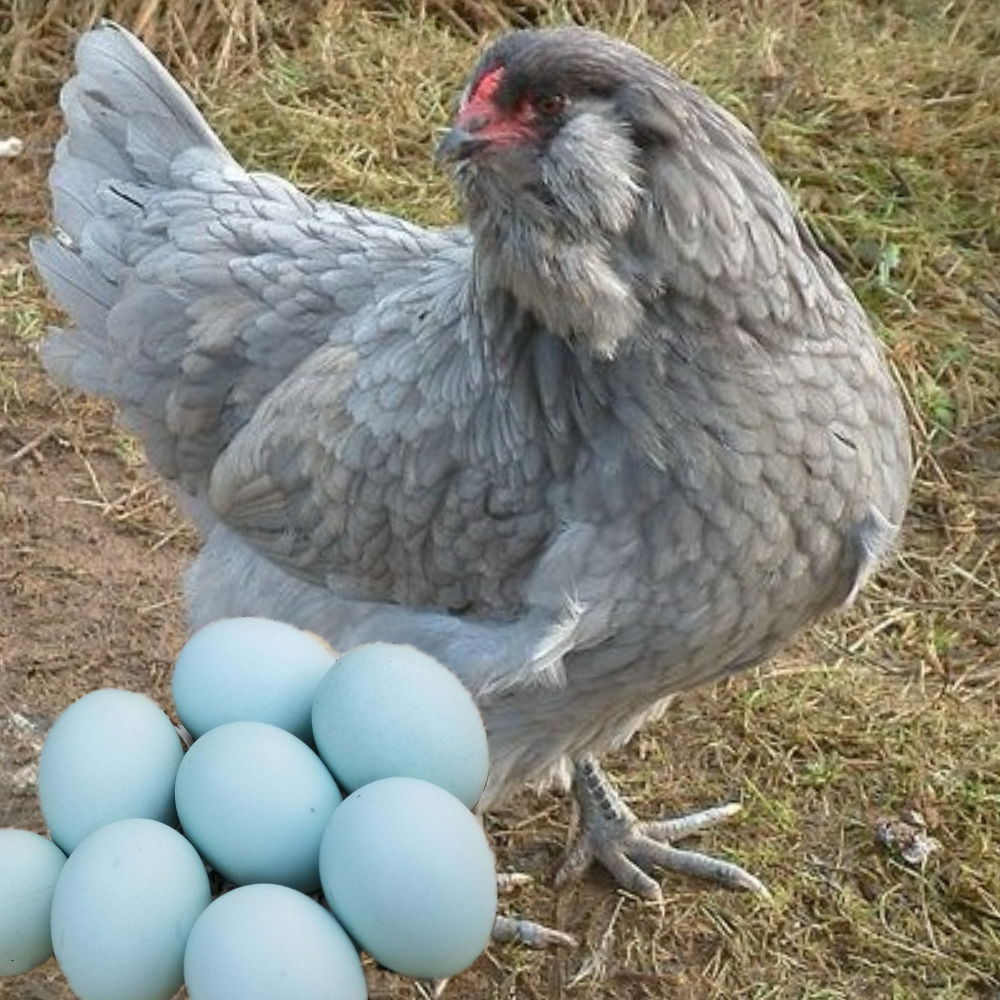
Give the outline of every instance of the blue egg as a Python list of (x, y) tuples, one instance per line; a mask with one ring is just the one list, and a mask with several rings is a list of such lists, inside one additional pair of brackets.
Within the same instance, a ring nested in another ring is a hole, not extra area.
[(318, 752), (343, 789), (349, 792), (378, 779), (397, 776), (416, 777), (439, 785), (471, 808), (479, 800), (488, 778), (489, 760), (486, 730), (473, 698), (456, 676), (439, 662), (411, 646), (381, 643), (357, 647), (339, 658), (318, 685), (312, 709), (313, 732)]
[(216, 726), (235, 721), (258, 721), (276, 725), (311, 745), (311, 703), (319, 682), (336, 658), (335, 652), (319, 637), (284, 623), (266, 618), (243, 617), (221, 620), (204, 627), (188, 640), (177, 657), (172, 678), (172, 693), (178, 716), (190, 733), (197, 738)]
[(0, 976), (16, 975), (36, 967), (53, 955), (50, 926), (51, 904), (55, 885), (66, 859), (65, 854), (49, 840), (32, 832), (18, 829), (0, 829)]
[(42, 813), (53, 840), (68, 855), (91, 832), (113, 821), (129, 818), (148, 818), (173, 826), (177, 821), (173, 792), (175, 777), (183, 755), (183, 746), (169, 718), (152, 699), (138, 693), (116, 689), (99, 689), (80, 698), (61, 714), (48, 733), (40, 757), (37, 783)]
[(51, 930), (55, 956), (74, 994), (81, 1000), (169, 1000), (182, 985), (184, 949), (192, 926), (211, 900), (209, 884), (203, 863), (192, 845), (179, 832), (150, 819), (127, 819), (104, 826), (83, 840), (64, 865), (52, 899)]
[(394, 971), (419, 978), (445, 978), (464, 970), (481, 954), (489, 942), (496, 912), (497, 894), (494, 856), (475, 816), (454, 796), (433, 784), (414, 778), (389, 778), (367, 784), (347, 797), (332, 815), (322, 840), (320, 862), (323, 891), (328, 905), (350, 936), (382, 965)]
[(256, 884), (232, 890), (216, 899), (199, 917), (189, 936), (184, 961), (184, 978), (191, 1000), (362, 1000), (368, 995), (364, 973), (356, 947), (334, 917), (311, 898), (282, 885)]
[(318, 863), (320, 841), (328, 820), (343, 798), (332, 777), (316, 754), (300, 740), (283, 729), (261, 722), (233, 722), (214, 728), (197, 740), (185, 755), (176, 777), (176, 803), (183, 831), (213, 868), (238, 885), (261, 882), (282, 884), (307, 893), (320, 887)]

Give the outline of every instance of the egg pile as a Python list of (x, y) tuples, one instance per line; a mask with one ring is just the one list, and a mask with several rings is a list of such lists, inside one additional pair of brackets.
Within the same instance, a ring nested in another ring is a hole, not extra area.
[(487, 945), (496, 912), (496, 863), (473, 811), (489, 773), (486, 734), (475, 702), (453, 673), (413, 647), (375, 642), (339, 656), (313, 634), (268, 619), (238, 618), (215, 622), (194, 635), (178, 655), (171, 684), (175, 708), (193, 742), (186, 752), (169, 717), (145, 695), (116, 689), (95, 690), (76, 701), (55, 721), (41, 752), (38, 781), (41, 809), (52, 840), (24, 830), (0, 830), (0, 975), (19, 974), (54, 956), (79, 1000), (169, 1000), (184, 982), (192, 1000), (365, 1000), (367, 989), (359, 948), (390, 970), (418, 978), (444, 978), (467, 968)]

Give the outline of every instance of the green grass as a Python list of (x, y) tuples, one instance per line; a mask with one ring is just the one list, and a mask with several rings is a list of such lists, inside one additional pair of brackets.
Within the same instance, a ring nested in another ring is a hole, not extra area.
[(0, 267), (0, 303), (2, 307), (0, 315), (5, 327), (17, 342), (29, 346), (39, 343), (46, 331), (48, 311), (40, 299), (39, 285), (33, 270), (26, 262), (16, 262)]

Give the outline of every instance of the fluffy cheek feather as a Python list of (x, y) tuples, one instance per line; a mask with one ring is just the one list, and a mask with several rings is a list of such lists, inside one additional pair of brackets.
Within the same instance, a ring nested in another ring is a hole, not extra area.
[(596, 231), (611, 237), (624, 233), (633, 222), (642, 194), (636, 148), (626, 127), (604, 113), (596, 110), (579, 112), (569, 119), (553, 138), (541, 163), (541, 180), (553, 203), (559, 207), (561, 217), (588, 233), (591, 239)]
[(488, 166), (465, 174), (469, 220), (476, 232), (488, 281), (515, 292), (518, 302), (534, 313), (543, 326), (575, 343), (585, 344), (597, 357), (612, 358), (622, 342), (635, 334), (642, 320), (642, 304), (633, 287), (629, 262), (621, 258), (622, 239), (633, 226), (644, 202), (643, 171), (627, 127), (617, 121), (606, 106), (578, 108), (540, 151), (535, 145), (492, 150)]

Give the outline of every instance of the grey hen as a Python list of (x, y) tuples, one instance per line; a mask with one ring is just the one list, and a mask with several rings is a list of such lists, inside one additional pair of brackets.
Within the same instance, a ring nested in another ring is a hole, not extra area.
[(57, 236), (33, 244), (39, 272), (76, 327), (47, 341), (43, 359), (60, 381), (113, 399), (204, 535), (204, 547), (186, 578), (192, 629), (223, 616), (263, 614), (320, 632), (340, 649), (371, 640), (411, 642), (443, 660), (477, 696), (490, 736), (493, 767), (485, 806), (524, 783), (574, 771), (584, 824), (567, 872), (598, 856), (628, 888), (654, 898), (660, 889), (646, 872), (661, 864), (759, 889), (741, 868), (671, 847), (669, 841), (729, 814), (727, 808), (668, 823), (639, 824), (610, 787), (592, 755), (623, 742), (673, 695), (759, 663), (821, 614), (848, 603), (895, 539), (907, 501), (911, 463), (904, 412), (876, 340), (855, 298), (799, 220), (749, 132), (711, 100), (629, 45), (580, 28), (514, 33), (492, 45), (474, 70), (439, 156), (453, 166), (469, 229), (429, 231), (383, 214), (313, 201), (277, 177), (243, 171), (172, 79), (130, 34), (110, 24), (83, 36), (62, 102), (67, 124), (51, 176)]

